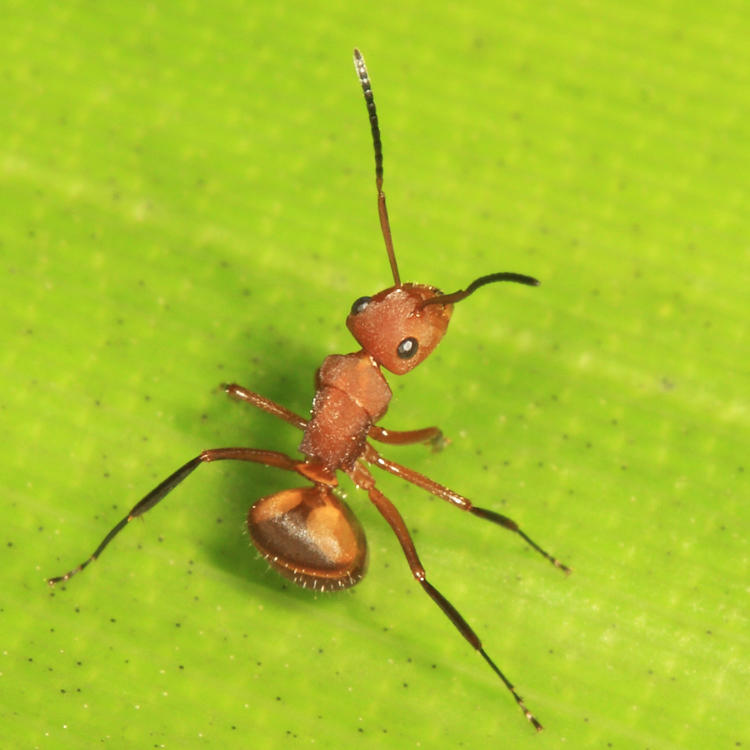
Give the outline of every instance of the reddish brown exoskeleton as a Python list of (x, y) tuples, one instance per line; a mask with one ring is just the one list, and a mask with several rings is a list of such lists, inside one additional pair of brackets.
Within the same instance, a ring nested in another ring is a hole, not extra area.
[(440, 448), (443, 433), (436, 427), (396, 432), (376, 425), (386, 413), (392, 394), (381, 368), (400, 375), (410, 372), (434, 350), (446, 331), (454, 305), (484, 285), (502, 280), (537, 286), (535, 278), (513, 273), (496, 273), (475, 279), (466, 289), (445, 295), (433, 286), (401, 282), (394, 252), (383, 190), (383, 163), (379, 127), (371, 86), (363, 58), (355, 48), (354, 61), (366, 101), (374, 144), (379, 217), (395, 284), (371, 297), (361, 297), (353, 303), (346, 325), (362, 348), (353, 354), (328, 356), (316, 374), (316, 392), (309, 421), (260, 395), (235, 384), (223, 386), (228, 395), (259, 408), (303, 431), (300, 460), (278, 452), (239, 447), (204, 450), (153, 489), (109, 532), (87, 560), (63, 575), (48, 579), (50, 585), (66, 581), (96, 559), (127, 523), (149, 511), (201, 464), (221, 460), (250, 461), (296, 473), (310, 482), (306, 486), (285, 490), (257, 500), (248, 513), (247, 524), (252, 541), (271, 566), (298, 585), (328, 591), (354, 586), (365, 574), (368, 555), (364, 531), (349, 507), (335, 494), (337, 470), (347, 473), (358, 487), (366, 491), (399, 540), (413, 576), (464, 637), (477, 650), (510, 691), (527, 718), (538, 731), (542, 728), (511, 684), (484, 649), (478, 636), (454, 606), (428, 581), (409, 532), (397, 508), (377, 488), (367, 463), (404, 479), (462, 509), (517, 533), (526, 543), (566, 573), (569, 569), (533, 542), (512, 519), (490, 510), (475, 507), (469, 500), (421, 474), (382, 457), (366, 439), (397, 445), (424, 442)]

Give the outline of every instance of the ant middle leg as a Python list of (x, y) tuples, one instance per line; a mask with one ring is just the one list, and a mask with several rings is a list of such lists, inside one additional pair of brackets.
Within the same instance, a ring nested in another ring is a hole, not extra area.
[(305, 476), (305, 465), (280, 452), (245, 448), (223, 448), (219, 449), (206, 450), (180, 467), (145, 496), (110, 530), (93, 553), (83, 562), (63, 575), (49, 578), (47, 582), (51, 585), (66, 581), (95, 561), (115, 537), (134, 519), (144, 514), (156, 505), (176, 487), (186, 479), (200, 464), (221, 460), (231, 460), (250, 461), (290, 471), (295, 471)]
[(374, 479), (368, 470), (361, 464), (355, 464), (354, 468), (348, 472), (354, 482), (361, 488), (366, 490), (372, 502), (391, 527), (401, 545), (412, 574), (425, 591), (454, 625), (469, 644), (477, 650), (507, 688), (526, 717), (539, 732), (544, 728), (525, 705), (522, 698), (516, 691), (513, 685), (486, 652), (479, 637), (458, 610), (427, 580), (425, 570), (420, 561), (411, 536), (399, 511), (387, 497), (376, 488)]
[(494, 511), (474, 506), (468, 499), (418, 472), (382, 457), (372, 446), (367, 445), (363, 458), (372, 464), (421, 488), (442, 499), (446, 500), (459, 508), (479, 517), (497, 524), (517, 534), (533, 549), (566, 574), (570, 573), (571, 569), (556, 558), (531, 539), (518, 525), (513, 519)]

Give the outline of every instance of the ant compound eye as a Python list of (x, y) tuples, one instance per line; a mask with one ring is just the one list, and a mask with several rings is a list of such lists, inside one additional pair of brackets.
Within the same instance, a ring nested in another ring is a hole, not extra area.
[(350, 313), (351, 315), (355, 315), (361, 313), (368, 305), (372, 298), (368, 296), (364, 296), (357, 299), (352, 305)]
[(418, 343), (416, 339), (412, 337), (409, 337), (400, 342), (397, 348), (397, 356), (401, 359), (410, 359), (418, 352)]

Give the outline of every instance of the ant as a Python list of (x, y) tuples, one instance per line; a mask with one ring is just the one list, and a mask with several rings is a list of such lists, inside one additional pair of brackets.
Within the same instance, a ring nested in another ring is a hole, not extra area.
[(476, 507), (468, 499), (413, 470), (382, 457), (366, 439), (394, 445), (424, 442), (439, 450), (443, 443), (442, 431), (435, 426), (407, 431), (390, 431), (376, 424), (386, 413), (392, 394), (381, 368), (398, 375), (406, 374), (427, 358), (445, 334), (455, 304), (487, 284), (504, 281), (536, 286), (540, 283), (530, 276), (506, 272), (480, 276), (464, 289), (447, 295), (431, 285), (401, 282), (392, 241), (383, 185), (383, 157), (379, 126), (369, 75), (359, 49), (354, 49), (354, 63), (367, 106), (374, 146), (379, 217), (394, 284), (372, 296), (359, 297), (353, 304), (345, 324), (362, 348), (355, 353), (328, 356), (316, 373), (316, 391), (309, 420), (235, 383), (221, 386), (229, 396), (263, 410), (302, 430), (301, 461), (279, 452), (240, 447), (203, 450), (153, 489), (107, 534), (89, 558), (65, 574), (48, 579), (50, 586), (66, 581), (96, 559), (125, 526), (154, 507), (201, 464), (222, 460), (249, 461), (297, 473), (312, 483), (308, 486), (284, 490), (257, 500), (248, 511), (247, 524), (252, 542), (272, 568), (298, 585), (324, 591), (348, 588), (359, 582), (367, 570), (367, 546), (363, 528), (346, 503), (335, 494), (337, 470), (345, 472), (365, 492), (398, 538), (413, 576), (464, 638), (475, 648), (508, 689), (522, 711), (538, 732), (542, 727), (508, 679), (483, 648), (480, 639), (458, 610), (429, 582), (403, 518), (391, 501), (378, 490), (367, 463), (401, 478), (464, 510), (518, 534), (527, 544), (567, 574), (571, 570), (530, 539), (513, 520), (494, 511)]

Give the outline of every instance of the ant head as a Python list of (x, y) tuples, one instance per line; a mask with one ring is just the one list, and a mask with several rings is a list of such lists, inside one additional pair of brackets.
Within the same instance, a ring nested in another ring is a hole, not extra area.
[(510, 281), (536, 286), (539, 282), (531, 277), (514, 273), (496, 273), (478, 278), (465, 289), (445, 295), (433, 286), (401, 282), (393, 245), (383, 185), (383, 157), (380, 130), (370, 79), (361, 52), (354, 49), (354, 62), (363, 92), (368, 113), (374, 149), (379, 218), (395, 286), (384, 290), (372, 297), (361, 297), (355, 301), (346, 322), (348, 328), (365, 351), (379, 364), (395, 374), (403, 374), (413, 369), (431, 353), (445, 334), (454, 304), (468, 296), (483, 285), (498, 281)]
[(436, 288), (425, 285), (406, 283), (380, 292), (372, 297), (362, 297), (356, 300), (346, 321), (347, 327), (364, 350), (374, 358), (378, 364), (396, 374), (403, 374), (412, 370), (430, 354), (445, 334), (453, 309), (452, 304), (433, 304), (425, 306), (426, 302), (436, 299), (441, 293)]
[(364, 350), (374, 358), (377, 363), (395, 374), (403, 374), (412, 370), (432, 352), (445, 334), (456, 302), (463, 300), (480, 287), (493, 282), (508, 281), (534, 286), (540, 284), (535, 278), (515, 273), (495, 273), (475, 279), (466, 289), (446, 295), (436, 288), (428, 285), (407, 283), (388, 288), (372, 297), (361, 297), (354, 302), (346, 322), (347, 327)]

